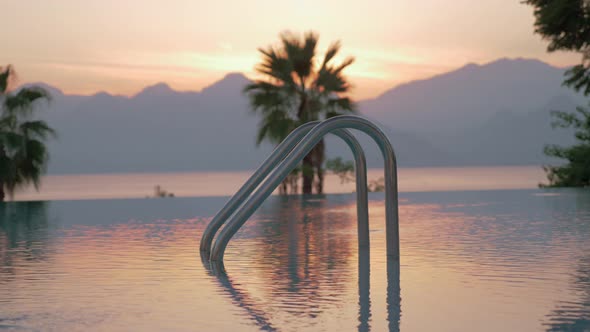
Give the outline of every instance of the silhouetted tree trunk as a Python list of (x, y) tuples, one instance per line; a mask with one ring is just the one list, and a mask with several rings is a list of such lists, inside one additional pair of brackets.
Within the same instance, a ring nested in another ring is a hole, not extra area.
[(312, 187), (314, 175), (313, 164), (313, 150), (309, 154), (304, 157), (302, 164), (302, 179), (303, 177), (302, 192), (304, 194), (312, 194)]
[(279, 186), (279, 194), (281, 195), (285, 195), (287, 194), (287, 190), (288, 182), (285, 178), (285, 180), (283, 180)]
[(325, 154), (325, 144), (323, 138), (314, 148), (312, 151), (313, 156), (314, 170), (317, 176), (317, 180), (315, 184), (317, 194), (322, 194), (323, 192), (324, 178), (324, 174), (322, 166), (324, 162)]
[[(314, 149), (309, 154), (305, 156), (302, 162), (302, 194), (312, 194), (312, 189), (314, 174), (314, 165), (313, 161)], [(301, 100), (298, 110), (298, 118), (301, 123), (306, 123), (313, 120), (310, 116), (308, 108), (309, 106), (308, 98), (306, 93), (302, 93)], [(302, 80), (302, 91), (306, 90)]]
[(298, 186), (299, 176), (298, 171), (296, 174), (292, 173), (288, 176), (286, 180), (290, 189), (290, 194), (297, 194), (298, 192)]
[[(5, 167), (5, 165), (1, 165), (3, 164), (6, 157), (6, 153), (4, 147), (4, 145), (0, 145), (0, 167)], [(4, 182), (4, 178), (3, 180), (0, 176), (0, 202), (3, 202), (5, 199)]]

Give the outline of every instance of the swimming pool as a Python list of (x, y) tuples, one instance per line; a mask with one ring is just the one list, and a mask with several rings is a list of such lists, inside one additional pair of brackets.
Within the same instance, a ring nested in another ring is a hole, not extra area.
[(271, 197), (228, 245), (225, 258), (227, 279), (210, 274), (197, 253), (201, 232), (228, 197), (9, 203), (0, 206), (0, 329), (23, 331), (255, 331), (259, 330), (298, 331), (386, 331), (588, 331), (590, 327), (590, 190), (512, 190), (502, 191), (429, 192), (400, 194), (401, 265), (386, 264), (383, 193), (370, 194), (371, 253), (357, 251), (355, 195), (350, 194), (300, 197)]

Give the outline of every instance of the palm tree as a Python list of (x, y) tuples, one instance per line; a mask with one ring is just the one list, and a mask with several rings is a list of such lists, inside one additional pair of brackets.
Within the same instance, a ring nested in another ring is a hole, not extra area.
[(49, 100), (50, 96), (46, 90), (38, 87), (32, 87), (22, 88), (17, 91), (10, 91), (11, 84), (14, 80), (14, 71), (10, 65), (5, 68), (0, 68), (0, 202), (4, 201), (6, 193), (12, 197), (17, 188), (32, 183), (38, 190), (41, 175), (44, 173), (48, 159), (48, 153), (44, 142), (47, 138), (56, 136), (55, 131), (44, 122), (35, 118), (34, 110), (35, 102), (39, 100)]
[[(301, 38), (297, 35), (286, 32), (280, 35), (280, 45), (276, 47), (259, 48), (262, 60), (255, 70), (266, 77), (247, 86), (244, 91), (249, 96), (251, 108), (261, 116), (257, 140), (257, 145), (266, 140), (276, 144), (280, 142), (296, 127), (307, 122), (329, 118), (337, 115), (354, 112), (355, 106), (351, 99), (345, 95), (350, 91), (351, 87), (342, 72), (355, 60), (350, 56), (339, 64), (331, 64), (341, 47), (340, 41), (330, 45), (321, 62), (318, 62), (316, 51), (318, 35), (309, 31)], [(315, 175), (316, 177), (315, 188), (317, 193), (323, 193), (323, 167), (325, 146), (323, 139), (303, 160), (300, 172), (303, 178), (302, 190), (305, 195), (311, 193)]]

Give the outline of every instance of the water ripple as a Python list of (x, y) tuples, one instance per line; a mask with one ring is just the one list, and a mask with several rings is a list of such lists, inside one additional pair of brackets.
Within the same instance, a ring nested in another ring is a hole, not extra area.
[(311, 199), (272, 197), (226, 248), (226, 278), (211, 272), (198, 257), (198, 240), (207, 222), (226, 199), (151, 200), (95, 202), (15, 203), (0, 206), (0, 329), (31, 331), (124, 331), (128, 330), (313, 331), (353, 330), (364, 331), (500, 331), (590, 331), (590, 194), (586, 191), (536, 191), (405, 193), (400, 210), (401, 266), (394, 267), (386, 258), (383, 194), (370, 194), (371, 254), (357, 251), (354, 195), (333, 195)]

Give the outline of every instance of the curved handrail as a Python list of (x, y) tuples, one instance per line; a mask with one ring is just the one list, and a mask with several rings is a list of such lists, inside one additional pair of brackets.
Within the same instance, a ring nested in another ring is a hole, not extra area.
[[(311, 130), (321, 122), (319, 121), (313, 121), (302, 125), (294, 130), (274, 149), (272, 153), (215, 216), (207, 226), (202, 236), (199, 250), (209, 256), (211, 245), (216, 233), (226, 221), (239, 207), (275, 167), (278, 163), (284, 159), (304, 136)], [(362, 148), (354, 136), (346, 130), (342, 129), (332, 133), (341, 138), (352, 150), (355, 160), (357, 203), (358, 227), (358, 236), (359, 246), (364, 247), (369, 245), (368, 206), (367, 188), (366, 161)]]
[(209, 223), (203, 233), (200, 244), (200, 251), (209, 255), (213, 238), (219, 229), (227, 219), (240, 205), (260, 183), (286, 155), (311, 129), (317, 125), (320, 121), (309, 122), (300, 126), (294, 130), (276, 147), (268, 158), (263, 161), (261, 165), (254, 173), (230, 199), (223, 207), (213, 218)]
[(376, 141), (384, 157), (385, 170), (386, 232), (387, 254), (392, 259), (399, 260), (399, 230), (398, 207), (397, 176), (397, 168), (395, 155), (392, 147), (386, 135), (375, 125), (366, 119), (355, 116), (344, 115), (331, 118), (322, 122), (313, 128), (278, 166), (275, 170), (252, 196), (238, 209), (218, 236), (212, 248), (210, 257), (211, 261), (223, 261), (223, 256), (228, 242), (238, 230), (262, 203), (276, 188), (280, 183), (327, 133), (340, 129), (349, 128), (363, 131)]

